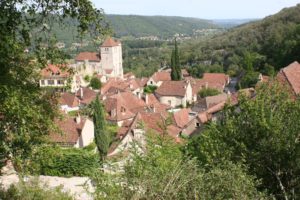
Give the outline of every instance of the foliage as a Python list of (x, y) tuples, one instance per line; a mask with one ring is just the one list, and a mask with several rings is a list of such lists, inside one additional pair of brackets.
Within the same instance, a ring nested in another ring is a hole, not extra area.
[(204, 98), (208, 96), (214, 96), (220, 94), (221, 94), (217, 89), (211, 88), (205, 88), (201, 90), (200, 90), (198, 94), (201, 98)]
[(240, 97), (238, 107), (229, 107), (223, 112), (223, 117), (219, 123), (210, 125), (201, 135), (190, 142), (187, 149), (190, 156), (196, 156), (203, 167), (211, 167), (229, 161), (236, 163), (243, 163), (248, 168), (248, 173), (256, 177), (262, 181), (262, 185), (257, 188), (261, 190), (266, 190), (272, 195), (279, 199), (296, 199), (299, 195), (300, 180), (299, 179), (300, 162), (299, 158), (300, 152), (299, 134), (300, 130), (300, 102), (291, 100), (289, 96), (286, 92), (286, 88), (275, 83), (268, 84), (260, 84), (254, 99), (249, 99), (246, 97)]
[(244, 173), (242, 166), (229, 163), (214, 168), (210, 171), (206, 172), (197, 165), (195, 160), (183, 156), (179, 146), (173, 142), (173, 140), (167, 137), (160, 137), (154, 135), (147, 138), (147, 148), (146, 152), (142, 153), (138, 149), (138, 143), (132, 150), (133, 155), (131, 161), (127, 162), (122, 172), (115, 174), (95, 174), (94, 181), (96, 185), (96, 196), (100, 199), (107, 197), (111, 199), (259, 199), (263, 199), (263, 195), (256, 191), (254, 178)]
[(182, 77), (180, 64), (179, 57), (178, 47), (177, 42), (175, 37), (174, 48), (173, 52), (172, 50), (171, 61), (171, 79), (176, 81), (177, 80), (181, 80)]
[(201, 39), (193, 39), (184, 43), (181, 47), (182, 52), (186, 52), (187, 55), (182, 57), (182, 63), (199, 64), (209, 61), (213, 64), (220, 64), (226, 72), (231, 65), (237, 65), (241, 71), (241, 69), (254, 70), (265, 74), (265, 66), (273, 66), (276, 71), (297, 60), (300, 60), (299, 54), (300, 44), (299, 35), (300, 37), (300, 5), (293, 7), (284, 9), (278, 13), (261, 20), (245, 24), (232, 29), (224, 33), (212, 37), (205, 40)]
[(49, 32), (51, 28), (51, 23), (47, 20), (55, 14), (59, 23), (63, 19), (69, 17), (76, 18), (78, 22), (77, 26), (80, 37), (88, 32), (97, 37), (104, 33), (106, 27), (103, 20), (103, 11), (95, 9), (90, 1), (86, 0), (71, 1), (71, 0), (54, 1), (24, 0), (10, 0), (8, 1), (0, 1), (0, 17), (1, 21), (0, 26), (0, 99), (0, 147), (1, 157), (5, 158), (9, 155), (23, 158), (29, 155), (34, 145), (42, 143), (45, 135), (50, 131), (53, 119), (56, 115), (54, 109), (56, 106), (56, 98), (55, 93), (48, 93), (38, 88), (39, 72), (41, 68), (45, 67), (48, 62), (55, 64), (64, 63), (65, 58), (65, 54), (55, 47), (56, 40), (54, 35)]
[(241, 87), (238, 89), (247, 88), (252, 88), (250, 87), (254, 88), (258, 81), (259, 75), (259, 73), (254, 71), (247, 71), (241, 79), (239, 83), (239, 87)]
[(94, 89), (100, 89), (102, 85), (101, 81), (96, 77), (92, 77), (90, 81), (90, 86)]
[(149, 94), (154, 93), (154, 92), (157, 88), (157, 86), (149, 85), (144, 88), (144, 93), (148, 93)]
[(99, 158), (94, 152), (95, 148), (87, 148), (83, 149), (71, 148), (63, 148), (56, 146), (42, 146), (35, 149), (32, 155), (29, 159), (25, 164), (24, 169), (31, 174), (41, 175), (69, 177), (74, 176), (89, 176), (100, 167)]
[[(224, 71), (222, 66), (218, 64), (208, 65), (201, 64), (197, 64), (192, 66), (187, 69), (190, 75), (196, 78), (202, 78), (204, 73), (223, 73)], [(235, 70), (234, 72), (236, 72)]]
[(90, 82), (91, 78), (89, 75), (86, 75), (85, 74), (84, 79), (86, 82)]
[(48, 186), (40, 186), (38, 182), (36, 180), (32, 180), (29, 182), (20, 182), (16, 185), (12, 185), (6, 190), (0, 187), (0, 199), (3, 200), (55, 200), (72, 200), (73, 198), (68, 194), (62, 191), (60, 187), (54, 188), (55, 189), (51, 189), (45, 188)]
[(108, 130), (107, 129), (106, 121), (105, 116), (105, 112), (103, 106), (100, 102), (98, 95), (96, 99), (93, 103), (93, 117), (94, 127), (95, 141), (99, 152), (102, 159), (104, 159), (106, 156), (108, 152), (109, 147), (111, 140), (111, 138)]

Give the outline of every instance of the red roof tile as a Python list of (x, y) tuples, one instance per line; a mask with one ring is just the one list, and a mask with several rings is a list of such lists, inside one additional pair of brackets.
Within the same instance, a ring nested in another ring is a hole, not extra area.
[(75, 58), (76, 61), (84, 61), (86, 60), (94, 62), (100, 62), (101, 59), (99, 53), (95, 52), (82, 52), (78, 54)]
[(296, 61), (286, 67), (281, 70), (280, 73), (282, 73), (285, 77), (288, 83), (289, 83), (293, 90), (296, 95), (298, 95), (300, 92), (300, 64)]
[(55, 77), (66, 78), (71, 74), (67, 71), (70, 69), (63, 65), (59, 65), (47, 64), (49, 65), (45, 68), (41, 70), (41, 76), (45, 78)]
[(170, 72), (162, 71), (160, 72), (155, 72), (152, 76), (151, 78), (156, 82), (163, 81), (171, 81), (171, 77)]
[(68, 93), (62, 93), (59, 99), (59, 104), (64, 105), (68, 105), (70, 107), (75, 107), (79, 106), (79, 100), (74, 94)]
[(186, 93), (186, 88), (188, 84), (186, 81), (164, 81), (161, 86), (155, 91), (155, 93), (161, 96), (177, 96), (184, 97)]
[(121, 42), (110, 37), (106, 39), (101, 46), (102, 47), (111, 47), (118, 46), (122, 43)]
[(191, 111), (191, 109), (185, 108), (183, 109), (179, 110), (181, 111), (176, 112), (173, 114), (175, 122), (178, 127), (182, 128), (191, 121), (190, 120), (189, 114)]
[(80, 138), (81, 132), (82, 130), (86, 120), (81, 118), (81, 122), (79, 124), (77, 123), (76, 122), (74, 118), (69, 117), (66, 115), (65, 114), (64, 119), (60, 120), (56, 120), (55, 122), (58, 127), (62, 132), (62, 134), (60, 133), (55, 133), (53, 132), (49, 134), (49, 137), (52, 142), (60, 143), (73, 144), (73, 145), (77, 143), (79, 136)]
[(83, 87), (79, 89), (76, 93), (77, 94), (75, 94), (78, 99), (80, 99), (80, 103), (85, 104), (85, 105), (89, 104), (96, 99), (96, 97), (98, 93), (89, 88)]

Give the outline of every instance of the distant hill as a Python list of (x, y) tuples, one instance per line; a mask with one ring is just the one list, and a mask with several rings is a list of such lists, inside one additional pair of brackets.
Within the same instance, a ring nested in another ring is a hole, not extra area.
[(187, 58), (193, 58), (188, 62), (195, 63), (199, 63), (202, 61), (209, 60), (224, 67), (225, 70), (232, 65), (242, 65), (246, 58), (255, 60), (254, 65), (255, 70), (263, 71), (266, 65), (269, 67), (272, 66), (277, 70), (296, 60), (300, 61), (300, 3), (296, 6), (283, 9), (279, 13), (267, 17), (261, 20), (249, 23), (235, 27), (222, 34), (215, 36), (210, 39), (205, 41), (201, 40), (192, 40), (184, 45), (185, 52), (192, 52), (194, 55)]
[(244, 24), (255, 21), (259, 21), (261, 19), (212, 19), (213, 23), (220, 27), (225, 28), (231, 28)]
[(182, 34), (190, 36), (194, 34), (197, 30), (208, 29), (213, 29), (220, 28), (219, 26), (213, 23), (213, 21), (195, 18), (182, 17), (164, 16), (149, 16), (127, 15), (106, 15), (107, 19), (110, 23), (117, 37), (127, 36), (140, 37), (151, 36), (164, 37), (164, 38), (173, 36), (176, 34)]

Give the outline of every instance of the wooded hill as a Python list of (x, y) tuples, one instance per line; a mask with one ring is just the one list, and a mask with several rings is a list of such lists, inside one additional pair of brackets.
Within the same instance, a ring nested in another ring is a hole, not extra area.
[(219, 64), (226, 70), (233, 68), (241, 67), (246, 68), (250, 65), (257, 71), (266, 71), (267, 75), (271, 68), (278, 70), (296, 60), (300, 61), (300, 3), (297, 6), (284, 9), (275, 15), (269, 16), (259, 21), (253, 22), (233, 28), (222, 34), (213, 37), (205, 41), (201, 40), (193, 40), (182, 45), (181, 52), (183, 52), (182, 63), (197, 64), (203, 63), (203, 61), (212, 61), (212, 64)]
[(195, 18), (182, 17), (170, 16), (150, 16), (128, 15), (106, 15), (107, 20), (109, 21), (117, 37), (128, 36), (140, 37), (147, 36), (155, 36), (165, 38), (173, 37), (176, 34), (183, 34), (191, 36), (198, 30), (205, 29), (214, 29), (219, 27), (213, 23), (213, 21)]

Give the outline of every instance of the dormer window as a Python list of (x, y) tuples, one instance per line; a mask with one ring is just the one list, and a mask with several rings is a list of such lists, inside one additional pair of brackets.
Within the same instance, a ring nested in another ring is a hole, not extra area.
[(126, 111), (127, 110), (123, 107), (121, 107), (121, 112), (123, 115)]

